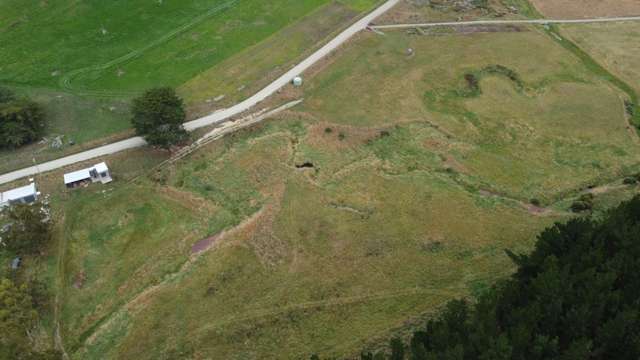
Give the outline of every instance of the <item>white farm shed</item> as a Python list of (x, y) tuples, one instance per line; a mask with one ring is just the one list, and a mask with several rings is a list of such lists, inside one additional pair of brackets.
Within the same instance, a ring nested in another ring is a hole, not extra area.
[(88, 183), (101, 182), (103, 185), (112, 181), (109, 170), (105, 162), (97, 164), (92, 167), (65, 174), (64, 179), (65, 185), (69, 188), (77, 187), (83, 184)]
[(10, 205), (22, 203), (23, 204), (34, 203), (39, 195), (37, 191), (35, 183), (28, 184), (29, 185), (4, 192), (0, 193), (0, 208)]

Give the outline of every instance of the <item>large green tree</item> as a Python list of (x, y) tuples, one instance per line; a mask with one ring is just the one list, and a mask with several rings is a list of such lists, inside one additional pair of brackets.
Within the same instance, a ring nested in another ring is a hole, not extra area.
[(34, 141), (38, 139), (44, 133), (45, 127), (45, 115), (41, 106), (34, 102), (27, 99), (17, 98), (12, 92), (5, 88), (0, 88), (0, 148), (16, 148)]
[[(415, 332), (408, 346), (409, 358), (414, 360), (449, 359), (453, 360), (480, 359), (555, 359), (566, 360), (599, 359), (634, 360), (640, 359), (640, 196), (608, 212), (602, 219), (584, 218), (574, 219), (565, 224), (557, 224), (541, 233), (533, 252), (527, 256), (508, 253), (519, 268), (512, 277), (498, 284), (475, 301), (457, 300), (450, 302), (438, 317), (428, 322), (422, 330)], [(392, 347), (393, 359), (404, 358), (403, 349), (396, 341)], [(366, 353), (364, 359), (372, 357)]]
[(170, 88), (155, 88), (147, 91), (141, 96), (133, 100), (132, 111), (133, 115), (132, 122), (137, 134), (144, 137), (149, 144), (164, 148), (168, 148), (183, 141), (187, 138), (187, 134), (182, 125), (186, 118), (183, 102), (181, 98), (177, 96), (174, 89)]
[(21, 204), (13, 205), (3, 210), (2, 215), (6, 221), (10, 226), (7, 232), (2, 234), (2, 242), (6, 248), (13, 252), (27, 254), (32, 254), (37, 252), (50, 238), (50, 218), (47, 210), (38, 203), (29, 205)]

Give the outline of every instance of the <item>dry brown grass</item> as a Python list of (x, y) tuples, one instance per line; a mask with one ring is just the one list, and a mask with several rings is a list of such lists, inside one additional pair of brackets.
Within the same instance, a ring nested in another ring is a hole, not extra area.
[(567, 36), (583, 49), (599, 63), (624, 80), (640, 94), (640, 46), (637, 45), (640, 38), (640, 22), (620, 22), (618, 23), (567, 25), (562, 26), (563, 35)]
[(534, 6), (545, 16), (551, 18), (579, 18), (602, 17), (640, 15), (640, 1), (634, 0), (531, 0)]

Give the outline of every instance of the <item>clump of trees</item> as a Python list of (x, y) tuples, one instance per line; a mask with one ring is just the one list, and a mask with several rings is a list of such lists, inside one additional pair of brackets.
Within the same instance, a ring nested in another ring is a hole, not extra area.
[(46, 124), (44, 112), (41, 106), (35, 102), (25, 98), (18, 98), (11, 90), (4, 88), (0, 88), (0, 148), (16, 148), (34, 141), (40, 138), (44, 132)]
[(37, 203), (32, 205), (20, 204), (13, 205), (2, 211), (2, 219), (9, 224), (8, 230), (0, 235), (0, 244), (13, 253), (24, 254), (36, 254), (49, 240), (51, 236), (50, 216), (47, 208)]
[[(35, 345), (35, 340), (40, 314), (50, 306), (48, 292), (45, 284), (34, 279), (24, 279), (19, 272), (13, 272), (11, 279), (0, 276), (0, 359), (52, 360), (61, 358), (61, 354), (57, 351), (50, 349), (41, 349)], [(51, 237), (51, 219), (47, 206), (37, 203), (32, 205), (18, 204), (3, 209), (0, 213), (0, 223), (8, 225), (7, 229), (0, 234), (0, 249), (14, 254), (38, 256)]]
[(496, 285), (473, 302), (463, 299), (450, 302), (437, 318), (429, 321), (424, 328), (414, 333), (408, 344), (394, 338), (387, 353), (362, 353), (362, 359), (462, 360), (467, 359), (599, 359), (635, 360), (640, 358), (640, 260), (640, 197), (636, 197), (605, 214), (602, 219), (580, 218), (556, 225), (542, 232), (532, 253), (528, 255), (508, 254), (517, 265), (517, 271), (511, 278)]
[(152, 145), (167, 149), (186, 140), (188, 136), (183, 126), (186, 116), (183, 101), (172, 88), (165, 87), (151, 89), (147, 91), (141, 96), (133, 100), (132, 111), (133, 115), (132, 122), (137, 134), (144, 137), (147, 142)]
[(33, 360), (48, 360), (61, 359), (62, 357), (59, 352), (52, 349), (42, 350), (36, 350), (31, 339), (39, 318), (38, 311), (39, 304), (36, 300), (38, 296), (34, 296), (34, 291), (37, 292), (34, 287), (27, 284), (19, 284), (10, 279), (4, 278), (0, 278), (0, 359)]

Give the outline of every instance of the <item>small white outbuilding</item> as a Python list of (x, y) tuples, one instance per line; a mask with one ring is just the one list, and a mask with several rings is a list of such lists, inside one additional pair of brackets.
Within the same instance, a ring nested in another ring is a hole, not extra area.
[(35, 183), (30, 183), (32, 184), (0, 193), (0, 208), (15, 204), (27, 204), (35, 202), (40, 194), (37, 191)]
[(100, 182), (104, 184), (111, 182), (112, 180), (109, 170), (105, 162), (97, 164), (92, 167), (65, 174), (64, 176), (64, 180), (66, 187), (73, 188), (88, 183)]

